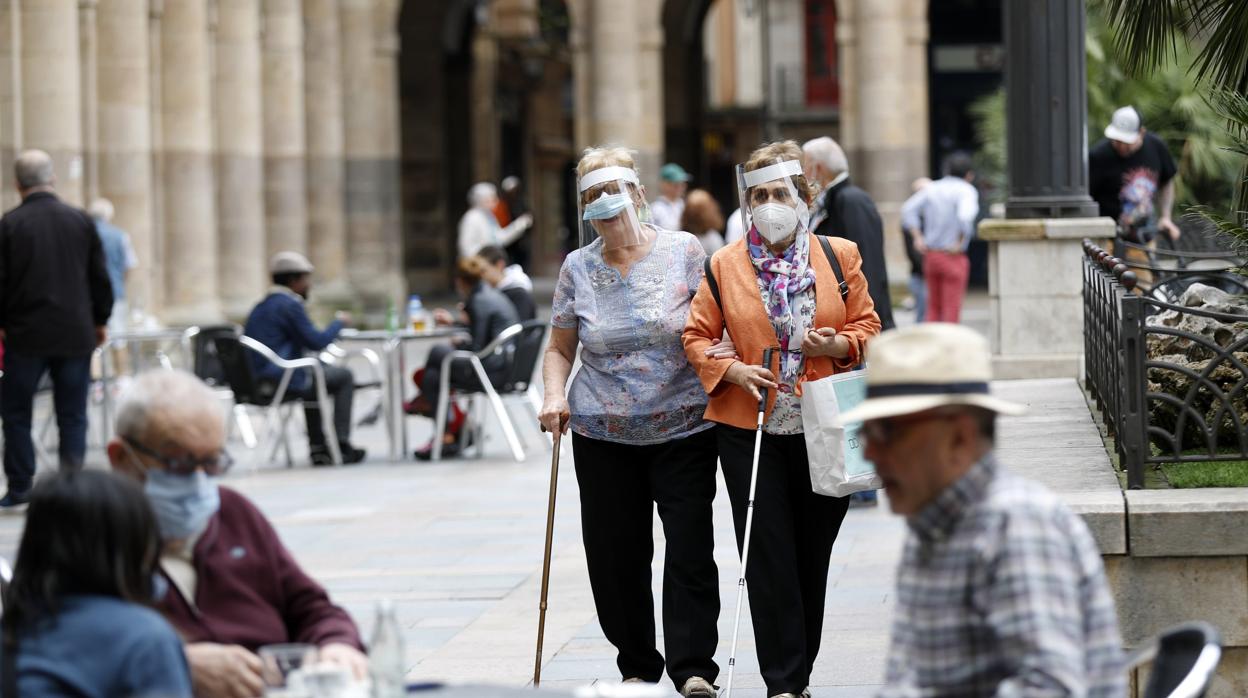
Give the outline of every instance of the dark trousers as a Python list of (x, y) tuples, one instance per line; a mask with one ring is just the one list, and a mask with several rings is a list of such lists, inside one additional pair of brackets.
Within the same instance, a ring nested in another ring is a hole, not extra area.
[(718, 643), (717, 622), (719, 613), (718, 572), (713, 555), (712, 504), (716, 489), (715, 473), (716, 447), (713, 429), (687, 437), (655, 445), (636, 446), (608, 442), (573, 434), (572, 441), (581, 505), (582, 530), (592, 591), (600, 624), (607, 638), (618, 650), (617, 665), (623, 678), (638, 677), (654, 683), (661, 678), (666, 662), (656, 647), (651, 571), (653, 552), (653, 511), (656, 503), (667, 543), (663, 569), (663, 623), (667, 673), (679, 689), (693, 675), (714, 682), (719, 670), (713, 658)]
[(61, 467), (81, 467), (85, 458), (87, 425), (87, 401), (90, 378), (90, 357), (48, 357), (24, 355), (11, 349), (6, 351), (3, 384), (0, 390), (0, 415), (3, 419), (4, 447), (4, 466), (9, 491), (23, 494), (31, 488), (36, 468), (35, 450), (31, 432), (34, 398), (39, 383), (45, 372), (49, 374), (53, 387), (53, 397), (59, 435), (59, 462)]
[[(453, 345), (441, 344), (431, 348), (424, 370), (420, 374), (418, 381), (421, 393), (436, 410), (436, 400), (439, 394), (443, 360), (450, 352), (457, 350)], [(454, 389), (479, 392), (483, 387), (475, 371), (468, 361), (455, 361), (450, 368), (449, 388)], [(502, 370), (491, 371), (491, 366), (484, 365), (487, 376), (495, 388), (502, 382)]]
[[(800, 694), (807, 686), (820, 645), (831, 549), (848, 508), (848, 497), (835, 498), (812, 493), (804, 435), (780, 435), (762, 434), (750, 551), (746, 574), (758, 659), (768, 695), (786, 693)], [(755, 431), (720, 425), (716, 426), (720, 459), (732, 507), (739, 552), (743, 544)]]
[[(338, 366), (322, 365), (325, 377), (326, 388), (333, 403), (333, 418), (336, 435), (340, 444), (346, 447), (350, 442), (350, 436), (354, 387), (354, 377), (348, 369)], [(289, 391), (292, 397), (297, 397), (304, 400), (305, 414), (309, 438), (309, 443), (312, 448), (324, 448), (326, 443), (318, 404), (314, 380), (309, 374), (307, 384), (303, 389)]]

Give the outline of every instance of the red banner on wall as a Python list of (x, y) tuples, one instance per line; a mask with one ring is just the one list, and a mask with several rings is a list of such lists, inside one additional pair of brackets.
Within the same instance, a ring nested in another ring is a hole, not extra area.
[(835, 0), (805, 0), (805, 53), (806, 59), (805, 82), (806, 106), (839, 107), (839, 86), (837, 52)]

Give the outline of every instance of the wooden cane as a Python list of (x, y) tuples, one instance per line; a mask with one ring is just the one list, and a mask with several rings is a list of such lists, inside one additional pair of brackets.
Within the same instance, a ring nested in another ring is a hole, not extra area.
[(550, 480), (544, 557), (540, 597), (538, 629), (533, 684), (535, 688), (540, 685), (543, 650), (544, 630), (546, 615), (552, 548), (557, 486), (560, 454), (560, 444), (561, 430), (556, 430), (552, 436), (552, 460)]

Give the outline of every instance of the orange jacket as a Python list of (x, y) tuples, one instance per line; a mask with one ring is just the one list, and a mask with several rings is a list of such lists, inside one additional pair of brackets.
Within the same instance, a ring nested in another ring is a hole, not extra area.
[[(739, 240), (715, 252), (711, 260), (711, 267), (720, 291), (723, 315), (706, 282), (700, 285), (691, 303), (689, 318), (682, 336), (686, 354), (710, 398), (705, 416), (708, 420), (751, 430), (756, 426), (758, 403), (746, 390), (723, 379), (732, 361), (705, 357), (704, 351), (714, 338), (722, 337), (726, 322), (728, 333), (744, 363), (759, 366), (766, 347), (779, 348), (779, 342), (762, 301), (755, 269), (750, 261), (744, 240)], [(881, 324), (874, 310), (857, 245), (844, 239), (832, 237), (828, 239), (841, 265), (849, 290), (847, 301), (842, 301), (833, 270), (817, 240), (810, 240), (810, 263), (815, 268), (816, 327), (833, 327), (850, 341), (850, 352), (848, 358), (807, 357), (802, 380), (814, 380), (851, 369), (860, 363), (866, 341), (880, 332)], [(775, 392), (769, 390), (766, 411), (768, 419), (774, 406)], [(779, 351), (773, 353), (771, 371), (779, 373)]]

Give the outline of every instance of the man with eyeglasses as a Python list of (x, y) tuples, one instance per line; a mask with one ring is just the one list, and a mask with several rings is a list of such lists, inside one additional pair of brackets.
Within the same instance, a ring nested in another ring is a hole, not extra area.
[(990, 396), (991, 357), (987, 341), (973, 330), (949, 323), (927, 323), (881, 334), (868, 347), (867, 400), (841, 417), (843, 423), (861, 422), (866, 456), (876, 467), (893, 512), (906, 517), (908, 533), (896, 583), (897, 606), (882, 698), (909, 696), (1082, 696), (1104, 698), (1125, 696), (1126, 687), (1116, 615), (1097, 546), (1083, 521), (1043, 487), (1009, 473), (993, 454), (996, 414), (1019, 414), (1023, 407)]
[(119, 408), (115, 436), (106, 448), (113, 469), (141, 482), (155, 513), (164, 543), (161, 559), (162, 579), (168, 584), (157, 606), (184, 639), (196, 696), (260, 696), (264, 691), (260, 661), (254, 652), (262, 645), (294, 642), (318, 645), (322, 660), (347, 666), (361, 679), (367, 674), (367, 661), (357, 628), (347, 612), (331, 603), (325, 590), (300, 568), (263, 514), (241, 494), (217, 484), (217, 478), (230, 468), (232, 460), (224, 448), (224, 415), (217, 397), (194, 375), (181, 371), (158, 370), (138, 375)]

